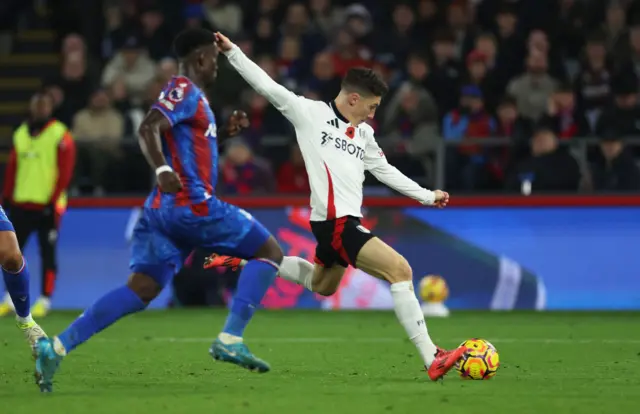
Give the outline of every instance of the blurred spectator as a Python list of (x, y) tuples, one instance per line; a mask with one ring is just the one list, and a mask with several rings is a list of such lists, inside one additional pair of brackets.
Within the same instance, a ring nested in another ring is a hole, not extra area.
[[(517, 31), (518, 22), (518, 18), (516, 13), (512, 7), (503, 7), (497, 14), (495, 19), (497, 28), (496, 33), (497, 37), (496, 39), (498, 54), (495, 60), (495, 66), (494, 70), (499, 74), (499, 79), (505, 79), (502, 83), (504, 89), (508, 80), (520, 73), (524, 67), (525, 55), (525, 43), (520, 32)], [(482, 52), (490, 58), (488, 52), (477, 43), (476, 47)]]
[(373, 25), (372, 17), (368, 10), (363, 6), (359, 4), (354, 4), (345, 9), (344, 18), (345, 23), (344, 26), (354, 38), (357, 43), (368, 48), (372, 47), (374, 40), (372, 39)]
[(389, 31), (379, 32), (375, 41), (375, 48), (377, 53), (383, 55), (386, 62), (404, 62), (409, 54), (417, 47), (417, 41), (415, 23), (416, 25), (415, 15), (413, 10), (409, 5), (402, 3), (397, 3), (393, 9), (392, 14), (392, 26)]
[(303, 158), (298, 145), (294, 144), (291, 148), (290, 158), (279, 167), (277, 174), (277, 191), (281, 193), (298, 194), (310, 194), (310, 190), (309, 179), (306, 170)]
[(333, 56), (334, 66), (336, 73), (340, 78), (344, 77), (350, 68), (360, 66), (367, 67), (371, 67), (371, 54), (369, 50), (357, 44), (353, 36), (345, 29), (343, 29), (338, 31), (333, 44), (330, 50), (331, 50)]
[(526, 64), (527, 68), (526, 72), (522, 75), (511, 80), (508, 86), (508, 94), (516, 98), (519, 113), (524, 117), (530, 120), (537, 121), (544, 113), (547, 107), (548, 100), (551, 95), (558, 87), (558, 82), (547, 73), (548, 67), (547, 60), (547, 56), (539, 50), (533, 50), (529, 52)]
[(416, 22), (416, 27), (420, 38), (428, 39), (431, 38), (435, 29), (439, 24), (440, 15), (439, 4), (437, 0), (419, 0), (417, 5)]
[(636, 191), (640, 190), (640, 170), (637, 163), (630, 152), (625, 149), (623, 141), (614, 133), (607, 133), (603, 138), (600, 145), (600, 149), (601, 153), (591, 165), (591, 179), (594, 190), (599, 191), (617, 192)]
[(143, 12), (140, 17), (141, 27), (141, 41), (145, 44), (150, 58), (157, 61), (172, 54), (171, 49), (167, 46), (172, 44), (173, 38), (173, 32), (165, 21), (164, 16), (158, 8), (152, 7)]
[(274, 182), (272, 173), (268, 163), (264, 160), (254, 155), (248, 145), (238, 138), (230, 141), (221, 166), (221, 178), (218, 188), (225, 194), (248, 195), (248, 194), (265, 193), (273, 191), (274, 187)]
[(86, 72), (86, 62), (82, 54), (78, 52), (73, 52), (66, 56), (63, 61), (60, 77), (49, 82), (55, 87), (54, 96), (56, 96), (57, 105), (55, 115), (59, 120), (66, 124), (70, 124), (76, 112), (85, 107), (88, 101), (89, 95), (95, 86)]
[(303, 77), (303, 72), (304, 68), (302, 62), (302, 45), (300, 39), (294, 36), (285, 36), (280, 43), (280, 48), (276, 64), (279, 75), (289, 89), (297, 89), (297, 80)]
[(147, 85), (155, 76), (156, 68), (154, 63), (148, 56), (138, 37), (130, 36), (125, 43), (122, 48), (105, 67), (102, 79), (102, 85), (109, 88), (118, 80), (122, 80), (126, 88), (126, 92), (128, 97), (134, 105), (139, 105), (144, 97), (144, 93)]
[(324, 52), (315, 55), (311, 71), (311, 76), (306, 80), (304, 89), (308, 91), (313, 91), (319, 100), (328, 101), (334, 98), (339, 90), (341, 81), (339, 77), (336, 75), (333, 58), (329, 53)]
[(580, 170), (577, 161), (563, 148), (559, 148), (558, 141), (551, 128), (543, 125), (538, 128), (534, 134), (531, 143), (532, 156), (528, 159), (519, 163), (507, 182), (507, 188), (512, 191), (517, 191), (527, 195), (540, 192), (577, 192), (581, 178)]
[(562, 55), (574, 60), (577, 60), (584, 41), (584, 32), (586, 23), (585, 19), (586, 13), (586, 3), (580, 0), (559, 0), (560, 12), (558, 18), (557, 32), (554, 38), (560, 46)]
[(122, 140), (124, 131), (124, 120), (122, 115), (112, 107), (108, 93), (103, 88), (93, 93), (88, 107), (80, 111), (75, 115), (72, 128), (75, 139), (78, 144), (78, 159), (76, 173), (76, 183), (83, 183), (83, 179), (88, 178), (91, 186), (99, 196), (104, 194), (104, 177), (110, 163), (120, 157), (120, 144)]
[(424, 154), (427, 150), (435, 148), (438, 142), (437, 136), (438, 126), (438, 111), (436, 103), (433, 97), (425, 88), (408, 81), (401, 85), (389, 101), (382, 123), (382, 131), (385, 138), (379, 138), (379, 142), (391, 152), (401, 153)]
[(447, 187), (460, 188), (468, 190), (486, 186), (487, 174), (487, 159), (483, 147), (471, 143), (475, 140), (493, 137), (496, 131), (496, 124), (494, 120), (485, 108), (481, 89), (474, 85), (468, 85), (462, 88), (460, 106), (446, 115), (443, 121), (442, 134), (444, 139), (450, 141), (463, 141), (464, 144), (457, 146), (455, 150), (448, 151), (446, 168), (448, 180)]
[(630, 27), (629, 34), (630, 43), (628, 52), (624, 58), (619, 61), (621, 75), (627, 72), (634, 72), (636, 77), (640, 78), (640, 25)]
[(628, 52), (629, 46), (628, 31), (626, 27), (626, 13), (624, 9), (619, 3), (614, 1), (610, 3), (606, 10), (605, 21), (603, 28), (603, 32), (605, 36), (607, 44), (607, 48), (612, 54), (616, 60), (625, 59)]
[(61, 56), (65, 57), (73, 54), (74, 56), (78, 54), (82, 56), (85, 62), (86, 72), (92, 83), (96, 83), (100, 78), (101, 67), (99, 62), (92, 55), (88, 54), (86, 43), (80, 35), (73, 33), (66, 36), (63, 40), (61, 48)]
[(567, 79), (567, 75), (562, 56), (558, 55), (557, 50), (551, 48), (547, 34), (541, 30), (532, 30), (529, 35), (527, 45), (527, 49), (529, 53), (536, 51), (545, 55), (547, 59), (548, 72), (554, 78), (563, 81)]
[(515, 99), (506, 96), (500, 103), (497, 108), (496, 129), (496, 136), (501, 137), (510, 138), (511, 146), (508, 151), (510, 153), (504, 163), (511, 164), (519, 162), (530, 155), (529, 141), (532, 131), (531, 122), (521, 117), (518, 112)]
[(242, 28), (243, 15), (242, 10), (237, 4), (228, 0), (203, 0), (203, 4), (204, 14), (207, 20), (216, 31), (220, 31), (231, 37), (239, 33)]
[(467, 78), (465, 83), (478, 86), (482, 91), (486, 107), (490, 112), (494, 111), (500, 97), (497, 86), (497, 83), (492, 73), (489, 72), (487, 61), (487, 57), (480, 51), (475, 50), (468, 54), (466, 61), (467, 69)]
[(468, 7), (464, 1), (452, 1), (447, 9), (447, 20), (448, 26), (452, 31), (455, 37), (455, 57), (460, 60), (464, 59), (473, 47), (476, 33), (475, 32), (471, 25), (471, 16), (467, 8)]
[(477, 86), (473, 85), (467, 85), (461, 89), (461, 98), (460, 107), (446, 115), (443, 121), (442, 133), (444, 138), (448, 140), (459, 140), (465, 138), (486, 138), (491, 136), (495, 131), (495, 122), (486, 110), (481, 89)]
[(461, 78), (463, 71), (460, 63), (455, 56), (455, 36), (449, 31), (444, 30), (437, 33), (432, 44), (433, 60), (432, 70), (433, 76), (433, 81), (430, 86), (430, 91), (434, 96), (439, 105), (439, 111), (441, 116), (457, 107), (459, 102), (457, 90), (458, 91), (460, 87)]
[[(315, 30), (328, 37), (332, 34), (333, 30), (338, 26), (342, 18), (342, 10), (338, 7), (332, 4), (332, 0), (310, 0), (309, 4), (311, 15), (311, 20)], [(365, 8), (364, 11), (368, 13)]]
[(612, 97), (611, 91), (612, 65), (608, 60), (604, 36), (599, 33), (594, 33), (587, 38), (582, 66), (577, 76), (575, 84), (577, 107), (579, 112), (583, 114), (587, 121), (589, 130), (584, 132), (586, 134), (595, 132), (597, 121), (605, 107), (610, 104)]
[(306, 5), (300, 2), (294, 2), (288, 5), (286, 12), (285, 19), (280, 29), (282, 36), (288, 36), (299, 37), (302, 44), (302, 50), (310, 56), (321, 50), (325, 45), (325, 40), (321, 33), (316, 31), (311, 23), (308, 11)]
[(272, 20), (267, 17), (261, 17), (257, 22), (255, 30), (253, 51), (256, 55), (269, 54), (275, 54), (277, 47), (277, 34)]
[(577, 111), (575, 95), (572, 86), (566, 85), (561, 87), (552, 94), (549, 99), (546, 113), (542, 118), (541, 122), (545, 123), (553, 129), (559, 139), (569, 139), (578, 136), (582, 136), (588, 133), (589, 130), (587, 122), (583, 114)]
[(596, 128), (596, 133), (600, 136), (604, 136), (610, 128), (615, 128), (617, 135), (623, 137), (635, 137), (640, 136), (640, 108), (638, 108), (638, 80), (634, 73), (632, 72), (615, 77), (612, 83), (612, 90), (614, 97), (614, 105), (606, 109), (599, 119)]

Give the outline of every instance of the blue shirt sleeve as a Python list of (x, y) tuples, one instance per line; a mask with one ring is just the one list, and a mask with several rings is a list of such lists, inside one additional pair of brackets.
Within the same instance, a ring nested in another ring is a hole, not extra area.
[(185, 121), (189, 120), (194, 117), (197, 109), (198, 97), (192, 85), (186, 82), (178, 80), (172, 80), (163, 90), (157, 100), (152, 106), (152, 108), (160, 111), (168, 119), (172, 126)]

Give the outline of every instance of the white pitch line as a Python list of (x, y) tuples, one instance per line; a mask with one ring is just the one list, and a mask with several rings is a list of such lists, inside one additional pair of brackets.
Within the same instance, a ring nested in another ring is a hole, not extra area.
[[(347, 343), (351, 342), (360, 343), (390, 343), (407, 341), (401, 337), (348, 338), (336, 337), (312, 337), (288, 338), (247, 338), (250, 343), (298, 343), (302, 344), (307, 343)], [(490, 342), (495, 344), (504, 343), (522, 343), (555, 344), (567, 345), (578, 344), (640, 344), (640, 340), (628, 339), (614, 339), (592, 338), (571, 339), (565, 338), (487, 338)], [(122, 339), (102, 338), (98, 337), (91, 340), (93, 341), (106, 342), (147, 342), (186, 343), (208, 343), (212, 342), (214, 338), (200, 337), (165, 337), (131, 338)], [(460, 342), (464, 340), (463, 338), (449, 338), (444, 340), (447, 342)]]

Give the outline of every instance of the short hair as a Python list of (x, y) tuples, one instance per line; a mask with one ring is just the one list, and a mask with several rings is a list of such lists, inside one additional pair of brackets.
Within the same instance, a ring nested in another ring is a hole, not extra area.
[(189, 28), (191, 29), (186, 29), (179, 33), (174, 40), (173, 45), (174, 51), (178, 58), (183, 59), (185, 58), (194, 51), (201, 47), (215, 44), (215, 35), (211, 32), (207, 30), (199, 28)]
[(355, 92), (365, 96), (371, 96), (382, 97), (387, 93), (389, 88), (380, 75), (373, 70), (368, 68), (359, 68), (350, 68), (342, 81), (341, 88), (350, 93)]

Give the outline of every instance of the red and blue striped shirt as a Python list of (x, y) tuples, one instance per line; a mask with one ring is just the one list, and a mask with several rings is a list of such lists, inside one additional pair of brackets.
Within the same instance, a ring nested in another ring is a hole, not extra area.
[(152, 106), (152, 110), (158, 110), (167, 118), (171, 125), (171, 129), (162, 134), (162, 150), (168, 164), (178, 175), (184, 186), (177, 194), (164, 193), (156, 186), (147, 199), (145, 206), (153, 208), (172, 207), (202, 204), (214, 195), (218, 172), (218, 157), (217, 134), (215, 117), (203, 91), (189, 79), (183, 76), (172, 77), (172, 79), (163, 90), (158, 99)]

